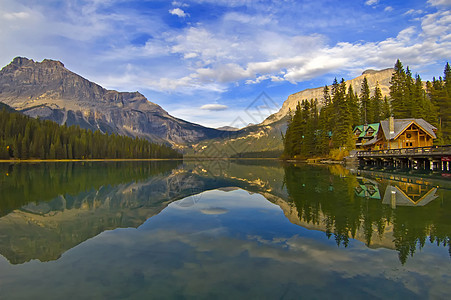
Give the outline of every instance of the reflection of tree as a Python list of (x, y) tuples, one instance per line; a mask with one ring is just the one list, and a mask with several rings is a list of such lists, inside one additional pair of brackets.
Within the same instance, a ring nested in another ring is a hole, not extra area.
[[(408, 255), (413, 256), (417, 248), (422, 249), (427, 240), (438, 245), (448, 246), (451, 256), (450, 236), (451, 238), (451, 206), (449, 202), (434, 201), (423, 207), (399, 207), (393, 210), (394, 219), (393, 222), (393, 228), (394, 242), (399, 253), (399, 257), (402, 263), (406, 262)], [(449, 200), (450, 193), (447, 191), (440, 196), (448, 195)]]
[[(360, 185), (356, 177), (339, 171), (335, 165), (332, 169), (304, 165), (300, 167), (290, 165), (285, 167), (285, 182), (289, 196), (296, 206), (300, 220), (310, 224), (314, 224), (324, 227), (328, 238), (333, 235), (338, 245), (347, 246), (350, 237), (354, 238), (358, 232), (363, 234), (366, 244), (370, 246), (375, 233), (381, 237), (385, 234), (388, 226), (393, 228), (394, 247), (398, 252), (401, 263), (405, 263), (408, 256), (412, 256), (417, 248), (421, 249), (425, 244), (427, 240), (438, 245), (448, 246), (451, 255), (450, 239), (451, 235), (451, 203), (443, 200), (451, 198), (450, 191), (441, 189), (437, 191), (443, 201), (433, 201), (422, 207), (412, 207), (404, 206), (393, 208), (389, 205), (384, 205), (381, 200), (373, 199), (369, 197), (358, 197), (355, 191), (355, 187)], [(379, 180), (379, 190), (382, 194), (385, 190), (386, 181)], [(412, 188), (420, 190), (417, 186)]]
[(326, 234), (333, 234), (338, 245), (347, 245), (349, 241), (349, 237), (355, 237), (357, 231), (360, 227), (360, 218), (361, 212), (359, 199), (355, 199), (353, 190), (354, 186), (355, 178), (342, 176), (335, 176), (331, 174), (327, 168), (315, 167), (306, 165), (299, 168), (289, 166), (285, 167), (285, 182), (291, 199), (295, 203), (300, 219), (306, 222), (319, 225), (326, 224)]
[(144, 180), (150, 176), (170, 171), (180, 163), (176, 161), (149, 161), (147, 162), (111, 162), (105, 163), (101, 162), (65, 163), (52, 163), (30, 164), (26, 163), (20, 164), (0, 164), (0, 216), (5, 215), (11, 211), (29, 203), (48, 201), (60, 195), (76, 195), (81, 192), (99, 188), (105, 185), (113, 186), (122, 183)]

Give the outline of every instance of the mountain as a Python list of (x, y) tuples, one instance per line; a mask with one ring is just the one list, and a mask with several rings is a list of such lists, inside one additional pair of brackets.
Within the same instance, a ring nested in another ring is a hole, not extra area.
[(9, 106), (5, 104), (0, 102), (0, 110), (3, 110), (4, 109), (9, 112), (16, 112), (14, 109)]
[[(318, 88), (308, 89), (298, 92), (289, 96), (278, 112), (271, 115), (258, 125), (251, 125), (224, 138), (203, 141), (193, 145), (192, 149), (188, 151), (187, 156), (237, 157), (241, 156), (246, 157), (261, 157), (266, 155), (266, 157), (278, 157), (283, 150), (282, 135), (286, 132), (289, 110), (294, 111), (298, 102), (304, 100), (317, 99), (321, 108), (323, 99), (323, 86)], [(366, 77), (371, 91), (374, 92), (374, 89), (378, 83), (383, 96), (389, 95), (389, 90), (390, 82), (394, 69), (391, 68), (382, 70), (368, 70), (364, 72), (359, 76), (346, 82), (347, 87), (352, 86), (355, 92), (360, 93), (363, 78)]]
[(236, 131), (240, 129), (235, 127), (229, 126), (223, 126), (218, 128), (217, 129), (217, 130), (228, 131)]
[[(392, 68), (377, 71), (375, 70), (366, 70), (359, 76), (346, 82), (347, 87), (352, 86), (353, 90), (359, 94), (360, 94), (362, 81), (366, 76), (371, 91), (374, 92), (375, 85), (378, 83), (382, 93), (382, 96), (389, 96), (389, 90), (390, 82), (394, 69)], [(294, 111), (298, 102), (303, 100), (318, 99), (321, 105), (323, 98), (323, 91), (324, 87), (317, 87), (319, 88), (308, 89), (298, 92), (289, 96), (283, 104), (281, 109), (276, 113), (270, 116), (260, 124), (265, 125), (270, 124), (283, 118), (287, 115), (290, 109)]]
[(119, 92), (112, 90), (108, 90), (66, 69), (62, 62), (46, 59), (40, 62), (17, 56), (11, 63), (0, 70), (0, 101), (25, 114), (34, 117), (51, 120), (61, 124), (78, 125), (82, 128), (123, 135), (144, 138), (156, 142), (167, 142), (175, 146), (198, 142), (205, 139), (211, 139), (225, 134), (225, 131), (205, 127), (173, 117), (158, 105), (149, 101), (139, 92)]

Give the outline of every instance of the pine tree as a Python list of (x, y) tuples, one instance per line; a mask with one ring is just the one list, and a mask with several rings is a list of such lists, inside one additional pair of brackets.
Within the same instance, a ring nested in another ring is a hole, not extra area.
[(400, 60), (398, 59), (394, 67), (394, 72), (390, 81), (390, 93), (392, 114), (393, 114), (395, 118), (407, 118), (409, 113), (408, 108), (406, 105), (408, 92), (407, 87), (407, 78), (406, 73), (402, 64)]
[(334, 148), (339, 148), (343, 147), (347, 149), (353, 148), (352, 130), (351, 123), (351, 116), (349, 104), (346, 100), (346, 84), (343, 78), (339, 84), (335, 78), (332, 88), (332, 101), (335, 113), (333, 133), (333, 142)]
[(414, 102), (414, 94), (415, 86), (411, 71), (409, 67), (407, 66), (406, 70), (404, 100), (404, 105), (406, 110), (406, 114), (402, 117), (405, 118), (409, 118), (414, 117), (415, 113), (417, 109)]
[(370, 91), (367, 79), (365, 76), (364, 78), (361, 85), (360, 103), (360, 107), (361, 123), (366, 124), (368, 124), (369, 120), (371, 117), (369, 112), (371, 111), (370, 95)]
[(349, 105), (350, 110), (351, 122), (352, 127), (353, 127), (360, 124), (359, 104), (359, 100), (357, 95), (355, 94), (353, 90), (352, 85), (350, 85), (348, 89), (347, 96), (347, 101)]
[(388, 118), (392, 115), (391, 110), (390, 104), (388, 99), (387, 96), (384, 96), (384, 99), (382, 104), (381, 115), (381, 120), (384, 120)]
[(437, 122), (435, 123), (438, 128), (437, 137), (438, 135), (438, 144), (451, 144), (451, 69), (449, 63), (446, 63), (444, 71), (444, 78), (440, 77), (437, 80), (434, 76), (432, 83), (427, 83), (427, 92), (433, 108), (434, 106), (436, 111), (434, 111), (437, 116)]
[(451, 66), (447, 62), (444, 71), (444, 92), (443, 101), (442, 105), (443, 105), (442, 111), (441, 122), (442, 132), (443, 130), (444, 143), (451, 144)]
[(318, 124), (319, 128), (318, 139), (318, 152), (322, 155), (329, 153), (331, 141), (330, 140), (330, 133), (333, 126), (333, 117), (334, 115), (330, 92), (330, 90), (326, 85), (323, 90), (323, 101), (324, 105), (321, 110), (319, 116)]
[(383, 101), (382, 97), (382, 93), (378, 83), (377, 83), (374, 91), (374, 95), (371, 98), (371, 103), (370, 108), (371, 106), (371, 110), (369, 113), (370, 116), (369, 123), (377, 123), (381, 120)]

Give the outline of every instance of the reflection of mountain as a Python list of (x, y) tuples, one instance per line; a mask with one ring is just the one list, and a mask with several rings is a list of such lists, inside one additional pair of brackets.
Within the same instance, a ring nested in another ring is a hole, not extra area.
[[(188, 163), (182, 168), (175, 162), (105, 163), (69, 163), (29, 165), (25, 164), (10, 165), (0, 164), (0, 181), (1, 185), (0, 220), (0, 232), (8, 232), (8, 235), (0, 235), (0, 252), (13, 264), (21, 263), (34, 259), (45, 261), (58, 259), (64, 252), (106, 230), (129, 227), (139, 227), (145, 220), (157, 214), (171, 202), (212, 189), (230, 190), (240, 186), (259, 191), (268, 189), (269, 180), (262, 181), (259, 177), (266, 178), (271, 174), (278, 174), (279, 189), (282, 185), (283, 169), (272, 166), (265, 166), (226, 164), (211, 161), (204, 164)], [(204, 213), (226, 213), (218, 208)]]
[[(396, 211), (384, 203), (387, 189), (395, 186), (394, 182), (377, 178), (358, 177), (337, 166), (282, 166), (276, 161), (217, 161), (185, 161), (182, 165), (175, 162), (130, 163), (52, 164), (0, 166), (1, 199), (0, 212), (0, 232), (8, 232), (0, 236), (0, 252), (12, 263), (21, 263), (34, 259), (45, 261), (57, 259), (66, 251), (106, 230), (128, 227), (138, 227), (147, 219), (157, 214), (171, 202), (185, 198), (178, 206), (193, 206), (201, 197), (186, 197), (217, 188), (227, 192), (238, 188), (260, 194), (280, 207), (291, 222), (306, 228), (325, 232), (327, 236), (334, 237), (338, 245), (346, 245), (350, 237), (362, 241), (371, 247), (382, 247), (399, 250), (402, 262), (416, 247), (417, 241), (424, 241), (428, 237), (435, 242), (448, 241), (450, 236), (451, 203), (446, 202), (449, 191), (434, 188), (428, 192), (429, 184), (423, 184), (421, 189), (397, 184), (397, 188), (422, 207), (397, 206)], [(224, 214), (228, 212), (220, 207), (212, 207), (202, 212), (208, 214)], [(443, 201), (431, 201), (438, 196)], [(396, 197), (397, 204), (403, 202)]]

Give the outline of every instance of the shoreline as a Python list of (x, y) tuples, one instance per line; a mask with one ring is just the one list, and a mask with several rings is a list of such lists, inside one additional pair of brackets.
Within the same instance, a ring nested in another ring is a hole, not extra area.
[(188, 157), (186, 158), (165, 158), (131, 159), (69, 159), (27, 159), (23, 160), (17, 159), (11, 159), (7, 160), (3, 159), (0, 159), (0, 163), (32, 163), (55, 162), (116, 162), (127, 161), (131, 162), (144, 161), (173, 161), (177, 160), (182, 161), (200, 161), (223, 160), (275, 160), (283, 162), (294, 163), (324, 164), (343, 164), (343, 161), (335, 161), (326, 159), (322, 160), (316, 160), (312, 161), (309, 159), (304, 159), (300, 160), (294, 159), (267, 158), (240, 158), (218, 157)]
[(53, 162), (110, 162), (131, 161), (164, 161), (183, 160), (183, 158), (153, 158), (149, 159), (38, 159), (16, 160), (0, 160), (0, 163), (32, 163)]
[(31, 163), (54, 162), (115, 162), (128, 161), (132, 162), (143, 161), (177, 161), (175, 160), (184, 161), (189, 161), (212, 160), (281, 160), (278, 158), (222, 158), (208, 157), (198, 158), (191, 157), (187, 158), (165, 158), (131, 159), (28, 159), (24, 160), (16, 159), (4, 160), (6, 159), (0, 159), (0, 163)]

